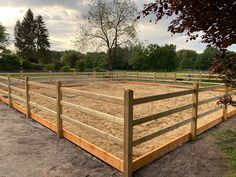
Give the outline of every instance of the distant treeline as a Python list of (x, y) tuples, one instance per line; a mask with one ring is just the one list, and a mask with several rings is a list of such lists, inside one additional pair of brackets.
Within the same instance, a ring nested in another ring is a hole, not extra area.
[[(176, 48), (174, 45), (170, 45), (160, 46), (155, 44), (151, 44), (146, 47), (140, 44), (129, 48), (117, 48), (117, 54), (114, 59), (113, 64), (113, 70), (127, 70), (150, 71), (173, 71), (178, 69), (181, 70), (207, 70), (211, 65), (215, 56), (220, 52), (216, 49), (211, 47), (205, 49), (202, 53), (198, 54), (196, 51), (184, 49), (176, 52)], [(73, 68), (79, 71), (103, 71), (108, 69), (108, 56), (106, 52), (89, 52), (85, 54), (79, 52), (74, 50), (60, 51), (48, 51), (47, 59), (43, 60), (43, 61), (34, 57), (34, 62), (30, 61), (26, 59), (23, 59), (16, 54), (14, 54), (10, 51), (6, 50), (1, 54), (0, 65), (0, 71), (15, 71), (23, 69), (28, 71), (41, 70), (45, 69), (55, 71), (69, 71)]]
[[(21, 21), (17, 21), (14, 30), (16, 53), (14, 53), (6, 48), (9, 43), (9, 36), (6, 32), (6, 28), (0, 24), (0, 71), (17, 71), (21, 70), (30, 71), (39, 71), (43, 70), (60, 71), (69, 71), (73, 69), (80, 71), (102, 71), (111, 68), (114, 70), (126, 70), (149, 71), (173, 71), (178, 69), (183, 70), (207, 70), (212, 64), (214, 57), (220, 52), (216, 49), (211, 47), (207, 48), (200, 54), (192, 50), (184, 50), (176, 51), (176, 45), (168, 45), (160, 46), (156, 44), (150, 44), (146, 46), (138, 42), (128, 47), (124, 47), (116, 46), (107, 50), (107, 52), (91, 52), (83, 53), (74, 50), (60, 51), (56, 51), (50, 50), (49, 33), (46, 27), (43, 17), (39, 15), (35, 17), (32, 11), (29, 9)], [(111, 53), (112, 55), (112, 61), (111, 58)]]

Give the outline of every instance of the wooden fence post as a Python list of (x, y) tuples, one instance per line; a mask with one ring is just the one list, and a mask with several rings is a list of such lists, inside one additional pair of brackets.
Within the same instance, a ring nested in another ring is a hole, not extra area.
[(125, 90), (124, 95), (124, 177), (132, 177), (133, 169), (133, 159), (132, 161), (133, 153), (133, 113), (133, 91), (131, 90)]
[(94, 69), (93, 76), (95, 80), (96, 78), (96, 71)]
[(139, 74), (140, 73), (136, 72), (136, 81), (140, 80), (137, 78), (139, 78)]
[(193, 119), (191, 123), (191, 140), (194, 140), (196, 137), (197, 131), (197, 127), (198, 111), (198, 95), (199, 83), (195, 82), (194, 84), (193, 82), (193, 86), (194, 92), (192, 96), (193, 105), (194, 107), (192, 109), (192, 113)]
[(20, 74), (20, 76), (22, 80), (24, 79), (23, 76), (23, 71), (21, 69)]
[(53, 72), (49, 71), (49, 83), (52, 84), (52, 77), (51, 73)]
[(29, 78), (27, 77), (25, 77), (25, 89), (26, 93), (25, 91), (26, 97), (26, 117), (29, 118), (31, 117), (30, 105), (29, 104), (30, 99), (29, 90), (29, 83), (28, 85)]
[[(228, 117), (227, 118), (228, 107), (226, 104), (223, 109), (223, 121), (226, 121)], [(229, 86), (226, 85), (225, 88), (225, 94), (226, 96), (229, 92)]]
[(76, 70), (74, 70), (73, 79), (74, 77), (74, 83), (76, 83)]
[(62, 85), (61, 81), (57, 81), (56, 86), (57, 102), (57, 133), (59, 138), (62, 138), (63, 136), (62, 132), (63, 128), (63, 123), (61, 117), (62, 111), (62, 107), (61, 103), (62, 97), (61, 87)]
[(9, 103), (9, 107), (12, 108), (12, 102), (11, 91), (10, 82), (10, 78), (9, 75), (7, 79), (8, 91), (8, 95)]
[(177, 76), (176, 71), (174, 74), (174, 82), (176, 82)]
[(154, 72), (154, 81), (156, 84), (156, 76), (157, 76), (156, 72)]

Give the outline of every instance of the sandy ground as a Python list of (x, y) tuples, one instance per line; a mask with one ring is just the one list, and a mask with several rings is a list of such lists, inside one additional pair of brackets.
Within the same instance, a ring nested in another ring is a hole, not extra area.
[(120, 173), (91, 155), (64, 139), (58, 140), (56, 135), (48, 129), (33, 121), (25, 118), (24, 115), (14, 110), (10, 109), (4, 104), (0, 102), (0, 177), (76, 177), (74, 176), (83, 177), (121, 177)]
[[(10, 109), (7, 105), (0, 103), (0, 173), (0, 177), (29, 177), (33, 176), (42, 177), (68, 177), (72, 176), (85, 177), (121, 177), (122, 175), (116, 170), (64, 139), (58, 140), (55, 134), (46, 128), (31, 120), (24, 118), (24, 115), (14, 110)], [(212, 134), (217, 131), (227, 127), (236, 127), (236, 117), (235, 117), (203, 134), (199, 136), (196, 141), (187, 143), (176, 150), (155, 161), (151, 164), (141, 169), (134, 174), (134, 177), (220, 177), (225, 176), (230, 170), (228, 166), (227, 161), (224, 156), (219, 150), (216, 145), (216, 140)]]
[[(113, 96), (122, 97), (125, 89), (130, 89), (134, 90), (134, 97), (140, 97), (175, 92), (185, 90), (182, 88), (178, 88), (163, 86), (155, 86), (138, 84), (112, 83), (103, 82), (101, 83), (93, 83), (78, 87), (74, 89), (84, 90)], [(136, 106), (134, 110), (134, 118), (137, 119), (142, 117), (178, 107), (191, 103), (192, 98), (191, 94), (186, 96), (183, 96), (160, 101), (153, 102)], [(134, 129), (134, 139), (139, 138), (184, 120), (191, 117), (191, 109), (185, 111), (137, 126)], [(64, 114), (82, 122), (102, 130), (120, 138), (123, 138), (123, 127), (105, 120), (79, 112), (69, 108), (62, 109)], [(123, 118), (123, 106), (87, 98), (81, 97), (76, 95), (63, 93), (63, 99), (69, 102), (94, 109), (100, 111), (113, 115)], [(166, 143), (171, 141), (178, 136), (190, 131), (190, 124), (171, 132), (165, 134), (147, 142), (137, 146), (134, 149), (134, 159), (161, 146)], [(96, 134), (89, 133), (71, 124), (64, 122), (65, 128), (91, 142), (96, 145), (117, 156), (123, 159), (122, 147), (116, 144), (98, 137)], [(203, 118), (198, 121), (198, 127), (213, 120), (222, 115), (222, 110), (217, 112)], [(31, 95), (31, 100), (49, 108), (55, 110), (55, 104), (40, 98)], [(209, 98), (222, 95), (222, 92), (204, 92), (199, 95), (199, 100), (203, 100)], [(52, 97), (56, 97), (54, 90), (44, 89), (37, 89), (32, 87), (31, 90)], [(43, 111), (37, 109), (33, 109), (33, 112), (40, 115), (54, 123), (56, 118)], [(199, 107), (199, 113), (202, 113), (216, 107), (216, 102), (213, 102)]]

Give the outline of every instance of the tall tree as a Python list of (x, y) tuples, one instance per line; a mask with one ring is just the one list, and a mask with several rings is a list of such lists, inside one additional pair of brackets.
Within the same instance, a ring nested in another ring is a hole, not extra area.
[(33, 12), (32, 12), (30, 8), (26, 13), (24, 17), (22, 22), (18, 21), (17, 22), (15, 26), (15, 45), (17, 48), (20, 55), (31, 62), (37, 62), (35, 54), (36, 50), (36, 46), (35, 42), (36, 36), (35, 30), (36, 32), (36, 25)]
[(45, 52), (50, 46), (50, 44), (48, 40), (48, 32), (47, 30), (44, 22), (42, 16), (37, 16), (35, 20), (34, 15), (31, 9), (28, 9), (28, 10), (25, 15), (22, 22), (18, 21), (17, 22), (15, 26), (15, 45), (18, 49), (18, 53), (25, 59), (31, 62), (35, 63), (39, 62), (39, 56), (43, 56), (41, 55), (46, 53)]
[(39, 14), (36, 18), (36, 48), (40, 62), (45, 63), (47, 63), (48, 62), (43, 60), (47, 59), (48, 51), (48, 50), (50, 47), (49, 37), (49, 33), (46, 27), (46, 25), (44, 21), (42, 16), (40, 15)]
[(195, 63), (198, 56), (197, 52), (193, 50), (190, 50), (184, 49), (182, 50), (181, 50), (177, 52), (178, 64), (181, 69), (194, 69)]
[(123, 47), (121, 46), (129, 45), (136, 38), (136, 34), (134, 18), (135, 18), (137, 10), (135, 4), (130, 0), (94, 0), (90, 5), (89, 3), (87, 12), (84, 16), (85, 24), (80, 24), (80, 30), (78, 36), (77, 42), (78, 46), (83, 46), (83, 47), (91, 45), (99, 47), (105, 47), (108, 52), (108, 60), (109, 70), (113, 70), (113, 60), (117, 53), (117, 46)]
[(215, 48), (211, 47), (206, 48), (203, 52), (203, 53), (198, 56), (196, 61), (195, 63), (195, 67), (196, 69), (207, 70), (212, 66), (214, 59), (219, 53), (219, 50)]
[(10, 34), (6, 33), (6, 29), (0, 22), (0, 50), (4, 50), (7, 45), (9, 42), (9, 35)]

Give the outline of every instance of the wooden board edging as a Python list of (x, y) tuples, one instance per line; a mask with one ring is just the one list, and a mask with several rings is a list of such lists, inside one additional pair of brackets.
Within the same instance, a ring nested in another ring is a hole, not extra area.
[[(162, 156), (174, 150), (179, 146), (189, 141), (191, 136), (190, 132), (180, 136), (171, 142), (168, 143), (164, 145), (159, 148), (147, 153), (140, 157), (134, 160), (133, 161), (133, 170), (134, 172), (139, 169), (149, 164), (155, 160), (156, 160)], [(222, 122), (222, 116), (208, 123), (197, 128), (197, 134), (200, 134), (208, 130), (218, 124)], [(231, 111), (227, 114), (228, 116), (228, 118), (230, 118), (235, 115), (236, 115), (236, 109), (232, 111)]]
[[(75, 135), (67, 130), (63, 129), (63, 137), (82, 148), (83, 149), (103, 161), (120, 171), (123, 172), (123, 160), (102, 149), (83, 139), (76, 135)], [(48, 128), (54, 132), (56, 132), (56, 126), (47, 120), (43, 118), (36, 114), (32, 113), (31, 114), (32, 119), (33, 119), (44, 126)], [(13, 102), (13, 108), (14, 108), (20, 112), (26, 114), (26, 109), (19, 105)], [(9, 103), (8, 99), (4, 98), (5, 97), (0, 96), (0, 101), (5, 102), (3, 103), (9, 104)]]

